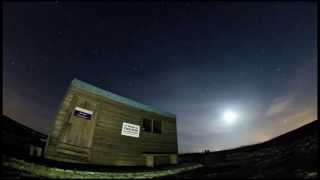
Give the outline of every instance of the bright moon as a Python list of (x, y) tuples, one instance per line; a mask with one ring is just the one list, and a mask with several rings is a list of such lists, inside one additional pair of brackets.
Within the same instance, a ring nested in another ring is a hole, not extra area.
[(233, 124), (235, 121), (237, 117), (236, 113), (235, 113), (231, 111), (225, 111), (223, 116), (226, 123), (227, 124)]

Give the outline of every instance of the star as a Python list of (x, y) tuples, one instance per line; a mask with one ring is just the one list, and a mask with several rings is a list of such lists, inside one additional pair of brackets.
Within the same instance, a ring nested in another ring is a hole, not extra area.
[(282, 70), (279, 68), (277, 68), (274, 70), (280, 72)]
[(13, 65), (15, 64), (15, 61), (12, 61), (10, 62), (12, 66)]
[(56, 0), (55, 2), (55, 6), (56, 8), (60, 7), (60, 2)]
[(137, 70), (139, 69), (135, 66), (131, 68), (133, 69), (132, 70), (135, 72), (139, 71)]
[(61, 35), (64, 33), (62, 31), (57, 31), (59, 32), (56, 34)]
[(144, 64), (140, 63), (142, 64), (139, 64), (139, 67), (141, 71), (144, 67)]
[(93, 55), (96, 56), (98, 55), (98, 49), (93, 49), (92, 52)]

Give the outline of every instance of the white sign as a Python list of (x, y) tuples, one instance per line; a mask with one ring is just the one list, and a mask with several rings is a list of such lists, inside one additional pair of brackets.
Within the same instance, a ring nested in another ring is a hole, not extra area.
[(88, 114), (92, 115), (93, 113), (93, 111), (90, 111), (90, 110), (79, 107), (75, 107), (75, 110), (81, 111)]
[(93, 113), (94, 112), (80, 107), (76, 107), (74, 112), (74, 116), (76, 116), (86, 119), (90, 120)]
[(139, 138), (140, 126), (138, 125), (127, 123), (124, 122), (122, 125), (122, 129), (121, 134), (122, 135), (128, 136), (135, 137)]

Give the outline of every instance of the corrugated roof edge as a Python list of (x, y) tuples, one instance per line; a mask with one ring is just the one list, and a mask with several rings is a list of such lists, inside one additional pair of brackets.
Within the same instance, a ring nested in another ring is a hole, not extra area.
[(100, 88), (92, 85), (83, 81), (74, 78), (71, 83), (71, 86), (77, 87), (81, 89), (104, 97), (109, 98), (113, 100), (130, 106), (147, 111), (157, 113), (161, 115), (173, 118), (176, 118), (176, 115), (172, 113), (162, 111), (156, 108), (140, 103), (135, 101), (110, 92)]

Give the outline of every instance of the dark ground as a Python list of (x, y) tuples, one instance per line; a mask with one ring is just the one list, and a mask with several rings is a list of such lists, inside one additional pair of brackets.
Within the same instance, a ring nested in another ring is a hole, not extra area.
[[(318, 162), (318, 130), (319, 126), (318, 121), (315, 121), (298, 129), (283, 135), (264, 143), (239, 148), (235, 149), (209, 153), (196, 153), (179, 155), (179, 161), (181, 165), (186, 164), (196, 164), (200, 163), (204, 166), (198, 169), (175, 175), (165, 177), (178, 179), (183, 178), (273, 178), (317, 178), (319, 169)], [(169, 169), (175, 166), (165, 166), (153, 168), (139, 167), (113, 167), (90, 165), (79, 165), (63, 163), (40, 159), (34, 159), (22, 158), (28, 162), (32, 162), (45, 165), (51, 167), (59, 167), (65, 169), (90, 170), (98, 171), (121, 172), (133, 172)], [(14, 169), (6, 168), (2, 167), (2, 177), (25, 177), (28, 175), (23, 172), (18, 172)]]
[(204, 166), (204, 167), (181, 174), (171, 176), (171, 178), (231, 178), (317, 178), (319, 169), (318, 162), (318, 130), (319, 126), (318, 121), (315, 121), (298, 129), (283, 135), (264, 143), (230, 150), (210, 153), (192, 154), (185, 154), (180, 156), (181, 162), (201, 162)]

